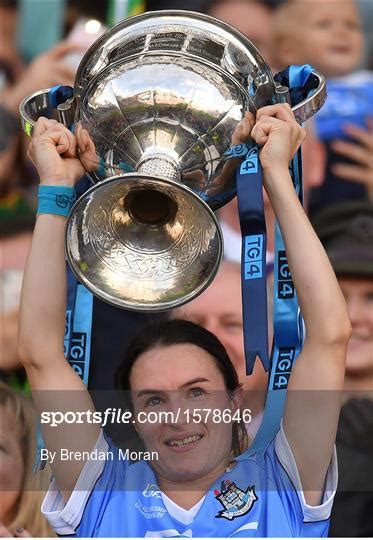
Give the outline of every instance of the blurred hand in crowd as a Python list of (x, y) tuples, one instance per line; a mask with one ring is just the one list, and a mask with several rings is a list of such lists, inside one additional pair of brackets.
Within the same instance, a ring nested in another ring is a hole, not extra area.
[(373, 118), (368, 119), (368, 129), (366, 130), (351, 124), (345, 125), (345, 132), (353, 142), (338, 140), (333, 142), (332, 147), (334, 151), (340, 155), (353, 161), (355, 163), (338, 163), (334, 165), (333, 170), (334, 174), (342, 179), (362, 183), (366, 188), (370, 199), (373, 200)]
[(12, 85), (7, 87), (2, 94), (1, 101), (8, 109), (18, 114), (18, 108), (21, 101), (26, 97), (39, 90), (52, 87), (58, 84), (70, 86), (74, 86), (75, 70), (66, 63), (63, 59), (70, 53), (82, 50), (81, 46), (72, 43), (60, 42), (59, 44), (45, 53), (37, 57), (24, 71), (17, 81)]

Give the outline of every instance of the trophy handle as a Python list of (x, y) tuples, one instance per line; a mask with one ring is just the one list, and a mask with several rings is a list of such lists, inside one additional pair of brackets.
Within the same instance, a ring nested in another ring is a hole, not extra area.
[(32, 136), (34, 126), (39, 117), (43, 116), (51, 119), (55, 119), (69, 127), (73, 124), (75, 113), (75, 104), (73, 94), (73, 89), (69, 86), (63, 86), (59, 85), (54, 87), (41, 90), (25, 98), (21, 103), (19, 109), (21, 120), (22, 129), (28, 136)]
[[(307, 98), (291, 108), (298, 123), (302, 124), (316, 114), (324, 104), (327, 96), (326, 87), (326, 81), (324, 76), (314, 69), (311, 73), (318, 78), (318, 86)], [(287, 103), (291, 105), (289, 88), (287, 86), (275, 85), (275, 91), (278, 104), (279, 103)]]

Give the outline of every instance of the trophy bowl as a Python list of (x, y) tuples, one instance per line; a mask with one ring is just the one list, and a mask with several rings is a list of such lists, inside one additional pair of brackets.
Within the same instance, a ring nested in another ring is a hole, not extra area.
[[(66, 229), (67, 260), (77, 278), (96, 295), (108, 302), (124, 308), (145, 311), (161, 311), (177, 307), (201, 293), (215, 276), (223, 254), (221, 231), (214, 212), (236, 196), (235, 167), (228, 167), (225, 152), (231, 147), (234, 131), (248, 110), (254, 114), (261, 107), (279, 102), (283, 99), (269, 67), (253, 43), (231, 26), (209, 16), (193, 12), (175, 10), (146, 13), (123, 21), (106, 32), (92, 45), (83, 58), (77, 72), (74, 89), (66, 99), (56, 107), (60, 118), (66, 125), (72, 125), (78, 140), (83, 137), (90, 142), (92, 151), (81, 160), (92, 181), (92, 187), (79, 198), (72, 210)], [(320, 108), (325, 98), (324, 79), (320, 75), (320, 85), (312, 98), (302, 103), (295, 112), (301, 122)], [(28, 131), (46, 105), (38, 94), (25, 100), (21, 106), (21, 115)]]

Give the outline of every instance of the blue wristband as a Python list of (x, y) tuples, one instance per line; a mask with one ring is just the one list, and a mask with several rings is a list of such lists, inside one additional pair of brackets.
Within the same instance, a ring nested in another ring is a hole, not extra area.
[(75, 201), (75, 188), (66, 186), (56, 186), (40, 185), (39, 187), (38, 198), (38, 205), (37, 214), (54, 214), (66, 217), (68, 216)]

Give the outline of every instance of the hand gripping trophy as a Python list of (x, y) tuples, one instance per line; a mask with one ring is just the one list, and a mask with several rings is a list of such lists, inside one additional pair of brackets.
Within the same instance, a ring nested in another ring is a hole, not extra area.
[[(238, 158), (227, 161), (226, 152), (231, 147), (235, 130), (247, 111), (255, 113), (260, 107), (287, 100), (288, 89), (276, 82), (269, 67), (253, 44), (234, 28), (209, 16), (187, 11), (164, 11), (143, 14), (126, 20), (111, 28), (94, 43), (84, 56), (77, 72), (74, 89), (63, 87), (43, 90), (25, 99), (21, 105), (22, 126), (29, 135), (38, 116), (55, 117), (70, 127), (88, 150), (81, 159), (93, 186), (78, 199), (72, 209), (66, 228), (66, 253), (71, 268), (78, 279), (95, 295), (112, 304), (129, 310), (160, 311), (174, 308), (190, 300), (202, 292), (215, 276), (222, 258), (222, 234), (214, 212), (236, 195), (235, 168)], [(318, 83), (312, 95), (292, 109), (300, 124), (320, 109), (326, 97), (324, 77), (313, 71)]]

